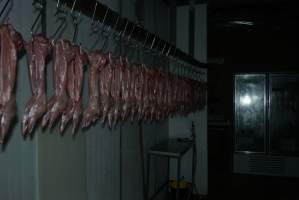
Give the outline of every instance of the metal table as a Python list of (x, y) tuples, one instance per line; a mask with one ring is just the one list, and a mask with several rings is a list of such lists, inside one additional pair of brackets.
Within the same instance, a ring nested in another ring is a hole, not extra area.
[[(169, 159), (172, 158), (177, 159), (177, 183), (179, 183), (181, 174), (180, 175), (181, 169), (181, 159), (191, 148), (195, 148), (192, 141), (185, 142), (187, 141), (182, 142), (177, 139), (169, 139), (149, 149), (148, 153), (147, 154), (147, 192), (146, 196), (148, 200), (152, 200), (155, 199), (158, 194), (168, 185), (168, 181), (161, 186), (155, 193), (153, 196), (149, 197), (149, 187), (150, 167), (151, 157), (154, 156), (160, 156), (168, 158), (168, 175), (169, 173)], [(180, 199), (179, 198), (179, 187), (177, 187), (176, 194), (176, 200)], [(193, 170), (192, 169), (192, 178), (194, 174)], [(193, 188), (193, 178), (191, 187)], [(193, 162), (192, 165), (193, 167)]]

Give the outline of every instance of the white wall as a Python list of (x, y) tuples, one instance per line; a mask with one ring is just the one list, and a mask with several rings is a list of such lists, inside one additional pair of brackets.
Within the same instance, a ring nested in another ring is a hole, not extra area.
[[(193, 118), (195, 117), (196, 132), (198, 135), (197, 140), (198, 157), (197, 159), (198, 161), (197, 166), (198, 164), (197, 172), (196, 181), (199, 193), (206, 194), (208, 193), (208, 137), (207, 120), (208, 116), (207, 111), (207, 106), (197, 115), (191, 117)], [(196, 42), (195, 48), (194, 57), (203, 63), (207, 63), (207, 48), (208, 50), (207, 41), (207, 4), (204, 4), (196, 6), (195, 25), (195, 44)], [(203, 77), (208, 82), (207, 75)], [(206, 73), (207, 73), (207, 70), (201, 70)]]
[[(208, 149), (207, 144), (207, 106), (203, 110), (197, 113), (189, 115), (188, 117), (177, 117), (169, 120), (169, 137), (173, 138), (180, 137), (191, 137), (191, 122), (194, 121), (197, 140), (196, 139), (198, 153), (197, 160), (197, 168), (195, 178), (197, 189), (199, 193), (203, 194), (207, 194), (208, 190), (208, 164), (207, 153)], [(195, 58), (200, 61), (206, 63), (207, 59), (207, 5), (196, 5), (195, 24)], [(188, 53), (189, 49), (189, 6), (183, 6), (177, 8), (177, 28), (176, 43), (179, 48)], [(182, 175), (186, 180), (191, 181), (191, 169), (190, 164), (192, 160), (192, 153), (188, 152), (182, 160)], [(171, 165), (171, 177), (172, 179), (176, 178), (176, 162), (172, 160)], [(206, 72), (205, 69), (201, 71)]]
[[(71, 199), (74, 200), (82, 200), (87, 198), (86, 177), (86, 134), (81, 130), (77, 131), (77, 136), (73, 137), (69, 127), (65, 132), (63, 137), (60, 136), (58, 129), (58, 123), (53, 129), (46, 129), (41, 133), (36, 135), (37, 137), (37, 154), (38, 176), (38, 200), (50, 200), (54, 199), (59, 200)], [(54, 33), (59, 24), (60, 23), (55, 23), (55, 19), (54, 15), (56, 6), (55, 1), (47, 1), (47, 35), (50, 36)], [(53, 94), (53, 64), (52, 62), (47, 65), (47, 92), (48, 100)], [(81, 23), (78, 36), (78, 42), (83, 41), (89, 36), (80, 30), (87, 30), (87, 23)], [(71, 23), (68, 23), (67, 28), (61, 37), (67, 39), (72, 40), (73, 28)], [(84, 101), (86, 102), (87, 96), (86, 89), (87, 73), (85, 73)], [(82, 18), (82, 20), (86, 20), (86, 18)]]

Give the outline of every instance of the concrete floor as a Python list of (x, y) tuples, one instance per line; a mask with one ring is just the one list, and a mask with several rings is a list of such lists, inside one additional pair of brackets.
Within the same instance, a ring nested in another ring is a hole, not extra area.
[(295, 178), (272, 177), (260, 176), (238, 175), (233, 175), (229, 176), (224, 176), (214, 177), (211, 181), (210, 185), (209, 190), (208, 200), (230, 199), (247, 200), (269, 200), (267, 199), (276, 200), (299, 200), (299, 179)]
[[(297, 178), (274, 177), (264, 176), (238, 175), (236, 174), (227, 175), (219, 174), (217, 176), (215, 172), (214, 176), (211, 176), (209, 180), (209, 193), (207, 197), (201, 196), (193, 197), (193, 200), (299, 200), (299, 179)], [(174, 200), (169, 198), (168, 200)]]

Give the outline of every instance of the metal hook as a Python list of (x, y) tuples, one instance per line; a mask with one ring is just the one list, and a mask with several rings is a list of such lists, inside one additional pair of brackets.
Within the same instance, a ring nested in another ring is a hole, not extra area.
[(98, 3), (97, 1), (96, 1), (93, 13), (92, 17), (92, 21), (91, 25), (94, 25), (94, 20), (97, 7)]
[(60, 4), (60, 0), (57, 0), (56, 8), (58, 9)]
[[(139, 42), (136, 40), (135, 41), (137, 47), (138, 45), (140, 49), (142, 49), (146, 50), (146, 45), (149, 37), (149, 33), (147, 32), (145, 39), (143, 43)], [(136, 34), (136, 37), (140, 37), (140, 34), (142, 37), (143, 33), (141, 28), (139, 31), (139, 35)]]
[[(145, 40), (143, 44), (141, 43), (136, 41), (136, 48), (140, 50), (141, 52), (143, 48), (144, 50), (148, 37), (149, 33), (147, 32)], [(143, 51), (142, 56), (143, 63), (144, 63), (145, 57), (145, 51)], [(138, 34), (142, 34), (143, 33), (140, 28), (140, 33)]]
[[(58, 20), (62, 21), (61, 22), (60, 24), (53, 35), (52, 34), (51, 38), (55, 38), (55, 36), (59, 33), (60, 33), (59, 36), (67, 26), (67, 21), (66, 17), (68, 16), (63, 15), (65, 16), (59, 17), (58, 16)], [(56, 14), (54, 15), (56, 15), (60, 12), (64, 13), (65, 15), (65, 11), (60, 11), (59, 4), (59, 0), (58, 1), (57, 5), (57, 9), (58, 9)], [(66, 7), (66, 3), (65, 2), (64, 7)]]
[(102, 25), (106, 25), (104, 24), (106, 21), (106, 19), (109, 12), (109, 8), (107, 6), (106, 9), (105, 14), (101, 23)]
[(116, 53), (117, 48), (120, 47), (121, 43), (122, 45), (121, 41), (122, 37), (123, 39), (123, 34), (126, 32), (129, 21), (126, 18), (126, 23), (123, 31), (119, 31), (118, 35), (117, 32), (117, 27), (119, 20), (120, 17), (118, 15), (117, 20), (117, 22), (115, 24), (113, 28), (114, 32), (114, 34), (112, 34), (114, 40), (117, 40), (118, 43), (115, 46), (114, 50)]
[(124, 36), (122, 35), (126, 32), (129, 21), (126, 19), (126, 23), (123, 31), (120, 31), (118, 35), (117, 36), (118, 40), (119, 39)]
[(74, 29), (72, 41), (75, 42), (78, 34), (78, 29), (79, 19), (81, 15), (81, 13), (80, 11), (78, 15), (73, 15), (74, 10), (77, 0), (73, 0), (75, 1), (73, 2), (71, 10), (70, 15), (72, 19), (72, 23), (74, 27)]
[(155, 56), (161, 66), (163, 59), (162, 61), (161, 51), (159, 51), (159, 47), (163, 41), (164, 40), (159, 39), (156, 45), (152, 51), (152, 55)]
[[(131, 32), (130, 33), (128, 37), (125, 45), (126, 47), (126, 51), (129, 51), (129, 49), (132, 44), (131, 40), (132, 38), (132, 36), (134, 32), (137, 25), (135, 23), (134, 25)], [(137, 45), (136, 48), (138, 48)], [(138, 34), (137, 32), (136, 34)]]
[[(156, 45), (157, 46), (153, 48), (155, 49), (151, 49), (153, 56), (154, 54), (157, 58), (161, 58), (161, 55), (160, 54), (162, 53), (157, 50), (159, 47), (162, 41), (163, 43), (163, 40), (159, 39)], [(160, 59), (159, 61), (161, 61)]]
[(110, 33), (107, 37), (107, 39), (106, 40), (113, 37), (114, 38), (116, 38), (117, 33), (116, 29), (120, 20), (120, 16), (117, 16), (116, 22), (115, 23), (112, 28), (113, 31), (111, 31), (109, 30), (111, 30), (111, 26), (110, 25), (106, 31), (109, 32), (109, 31), (111, 32)]
[[(133, 42), (131, 41), (132, 35), (137, 25), (135, 23), (133, 29), (131, 32), (129, 38), (128, 36), (127, 47), (126, 52), (125, 54), (130, 56), (134, 55), (134, 52), (136, 55), (136, 52), (139, 47), (138, 48), (138, 44), (137, 42)], [(137, 33), (135, 34), (138, 35), (138, 33), (143, 33), (140, 31)], [(134, 47), (132, 51), (131, 47)]]
[(106, 9), (104, 17), (101, 23), (104, 24), (106, 20), (108, 12), (109, 12), (109, 8), (107, 6)]
[[(102, 24), (105, 22), (107, 14), (109, 13), (109, 9), (107, 6), (106, 9), (103, 20), (102, 21), (102, 22), (99, 21), (101, 20), (97, 20), (96, 24), (95, 21), (95, 16), (98, 4), (97, 0), (95, 6), (94, 11), (92, 17), (91, 27), (91, 31), (90, 35), (92, 35), (98, 32), (99, 30), (99, 28), (95, 28), (100, 24), (98, 23), (103, 23)], [(102, 30), (101, 35), (103, 35), (104, 30)]]
[[(40, 3), (42, 2), (38, 2), (39, 4), (39, 8), (38, 6), (39, 12), (39, 13), (34, 21), (33, 25), (31, 26), (30, 31), (31, 35), (32, 35), (36, 32), (33, 30), (38, 28), (36, 26), (37, 24), (37, 23), (41, 17), (42, 16), (42, 12), (44, 8), (44, 6)], [(36, 2), (35, 0), (33, 3), (33, 6), (35, 6)]]
[(128, 25), (129, 22), (126, 18), (126, 24), (124, 29), (122, 33), (121, 32), (121, 36), (126, 33), (126, 32)]
[(143, 48), (145, 48), (147, 40), (148, 40), (149, 32), (147, 32), (146, 35), (145, 40), (143, 46)]
[(94, 8), (94, 9), (93, 13), (90, 27), (91, 31), (90, 35), (94, 34), (96, 32), (94, 28), (94, 24), (95, 24), (94, 20), (96, 11), (97, 10), (98, 2), (96, 1)]
[[(116, 34), (116, 29), (118, 25), (120, 18), (120, 16), (117, 16), (117, 19), (114, 25), (113, 26), (114, 33), (112, 34), (112, 31), (109, 36), (110, 37), (113, 35), (113, 37), (116, 37), (117, 33)], [(108, 30), (109, 30), (109, 29), (108, 28)]]
[[(113, 26), (114, 34), (111, 30), (110, 34), (106, 40), (107, 43), (108, 39), (112, 37), (116, 40), (117, 34), (116, 29), (118, 25), (120, 18), (118, 15), (115, 23)], [(119, 35), (118, 37), (120, 37)]]
[(177, 49), (176, 46), (172, 55), (174, 61), (177, 62), (178, 62), (178, 60), (176, 56), (177, 54)]
[(163, 55), (164, 53), (165, 48), (166, 48), (167, 43), (166, 41), (160, 55)]
[(128, 42), (130, 42), (133, 32), (134, 33), (136, 26), (136, 24), (134, 24), (134, 25), (131, 32), (128, 37)]
[[(106, 11), (102, 21), (101, 23), (103, 28), (104, 27), (102, 30), (101, 34), (103, 35), (105, 31), (105, 25), (106, 19), (109, 12), (109, 8), (107, 7), (106, 6)], [(108, 29), (106, 31), (109, 31), (109, 27), (110, 28), (108, 25)], [(99, 21), (98, 22), (99, 24)]]
[(170, 45), (168, 50), (166, 54), (167, 58), (168, 57), (171, 51), (172, 47), (172, 45)]
[[(106, 48), (108, 41), (111, 36), (112, 33), (109, 35), (104, 36), (104, 32), (106, 31), (107, 33), (110, 29), (110, 28), (109, 26), (107, 30), (104, 30), (104, 28), (93, 45), (90, 49), (91, 52), (97, 45), (102, 38), (105, 38), (103, 45), (101, 49), (105, 50), (104, 49)], [(110, 8), (106, 7), (107, 8), (103, 19), (102, 22), (102, 23), (105, 22), (107, 14), (108, 14), (109, 10), (109, 9)], [(115, 23), (114, 28), (118, 23), (119, 19), (119, 15), (116, 21), (116, 25)], [(95, 33), (99, 30), (97, 30), (92, 33)], [(103, 26), (105, 25), (103, 24), (102, 24)]]
[(150, 49), (152, 50), (156, 39), (156, 35), (155, 34), (153, 41), (152, 41)]
[(10, 1), (11, 0), (7, 0), (5, 4), (0, 13), (0, 18), (2, 16), (6, 9)]
[[(157, 57), (159, 58), (160, 62), (160, 63), (162, 66), (162, 68), (164, 68), (164, 64), (163, 61), (164, 61), (162, 56), (164, 52), (166, 44), (166, 42), (165, 41), (161, 40), (159, 40), (159, 44), (157, 46)], [(164, 45), (161, 52), (159, 49), (160, 44), (161, 44), (164, 42)]]
[(79, 19), (81, 15), (81, 12), (79, 12), (78, 16), (76, 16), (73, 20), (74, 30), (73, 37), (72, 41), (75, 42), (78, 34), (78, 31)]
[(66, 23), (66, 19), (62, 19), (60, 24), (53, 35), (52, 34), (51, 38), (55, 38), (55, 37), (60, 31), (64, 30), (67, 24)]
[(153, 64), (155, 60), (156, 61), (155, 57), (154, 56), (154, 49), (153, 49), (157, 38), (156, 37), (158, 36), (154, 35), (154, 37), (151, 43), (151, 45), (149, 49), (150, 55), (151, 53), (153, 60), (152, 59)]
[(76, 4), (77, 0), (74, 0), (71, 10), (71, 16), (73, 14), (74, 8)]
[[(66, 7), (66, 3), (63, 4), (63, 6), (61, 6), (60, 0), (58, 0), (56, 6), (56, 11), (54, 15), (54, 16), (58, 16), (58, 20), (59, 19), (63, 17), (58, 15), (61, 14), (62, 14), (64, 18), (65, 17), (68, 15)], [(64, 11), (63, 9), (62, 7), (64, 7)]]
[(163, 51), (159, 51), (159, 48), (164, 41), (161, 39), (159, 39), (159, 42), (157, 44), (155, 50), (156, 48), (157, 55), (161, 56), (162, 55), (161, 52)]
[[(119, 41), (118, 42), (118, 43), (115, 47), (115, 51), (116, 53), (116, 49), (121, 46), (122, 42), (121, 40), (123, 37), (123, 36), (126, 32), (129, 22), (126, 18), (126, 23), (123, 31), (120, 31), (118, 35), (116, 35), (118, 36), (114, 35), (114, 39)], [(116, 30), (116, 27), (113, 29)]]
[(57, 0), (56, 8), (56, 12), (55, 12), (54, 16), (56, 16), (61, 12), (60, 7), (60, 0)]
[[(114, 31), (114, 35), (112, 31), (111, 31), (109, 35), (105, 36), (105, 40), (103, 44), (102, 49), (105, 50), (107, 48), (108, 42), (110, 38), (115, 37), (115, 33)], [(116, 22), (115, 23), (113, 27), (113, 30), (117, 30), (116, 29), (120, 20), (120, 16), (117, 16)], [(111, 28), (109, 25), (108, 28), (106, 31), (107, 32), (109, 32)], [(103, 21), (104, 23), (104, 20)], [(102, 33), (103, 35), (103, 32)]]

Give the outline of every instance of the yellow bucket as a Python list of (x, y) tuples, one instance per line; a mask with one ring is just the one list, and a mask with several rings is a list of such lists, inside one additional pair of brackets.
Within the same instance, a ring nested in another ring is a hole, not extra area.
[(189, 183), (183, 180), (182, 180), (178, 183), (177, 181), (173, 180), (172, 179), (169, 183), (169, 186), (171, 190), (171, 199), (175, 200), (176, 199), (177, 189), (178, 191), (179, 199), (184, 198), (185, 198), (186, 195), (188, 191)]
[(187, 182), (183, 180), (181, 180), (178, 185), (178, 183), (176, 180), (175, 180), (171, 180), (169, 183), (170, 188), (175, 189), (177, 189), (179, 184), (179, 188), (180, 189), (187, 189), (188, 187), (188, 182)]

